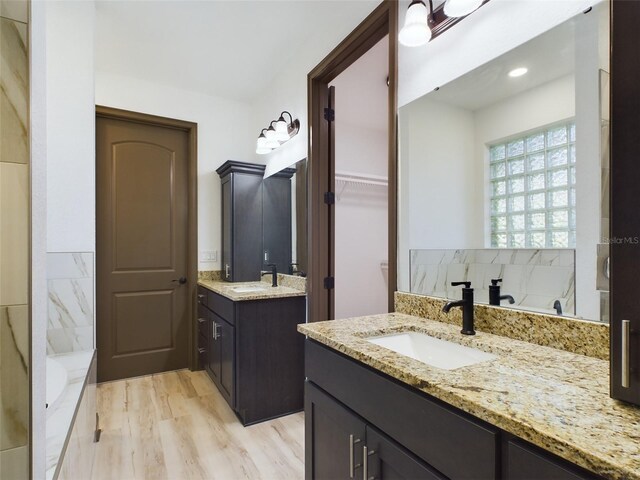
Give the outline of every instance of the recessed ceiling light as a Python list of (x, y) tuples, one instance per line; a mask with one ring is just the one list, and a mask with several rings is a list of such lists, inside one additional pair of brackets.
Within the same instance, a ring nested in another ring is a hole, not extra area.
[(512, 70), (507, 74), (511, 77), (519, 77), (525, 75), (528, 71), (528, 69), (524, 67), (520, 67)]

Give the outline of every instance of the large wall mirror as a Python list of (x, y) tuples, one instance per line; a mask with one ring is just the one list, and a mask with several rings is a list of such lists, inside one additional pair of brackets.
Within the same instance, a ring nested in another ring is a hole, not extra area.
[[(608, 322), (609, 152), (609, 88), (609, 3), (602, 2), (521, 44), (407, 104), (399, 109), (399, 286), (401, 290), (453, 299), (461, 298), (460, 287), (451, 287), (451, 281), (472, 281), (478, 303), (489, 303), (491, 281), (501, 279), (501, 306)], [(463, 21), (454, 29), (465, 29)]]

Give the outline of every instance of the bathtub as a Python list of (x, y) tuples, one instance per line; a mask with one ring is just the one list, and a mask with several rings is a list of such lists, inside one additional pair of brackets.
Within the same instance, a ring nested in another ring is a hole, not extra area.
[(49, 417), (56, 407), (56, 405), (64, 393), (67, 384), (68, 374), (65, 368), (55, 359), (51, 357), (46, 357), (46, 391), (47, 417)]

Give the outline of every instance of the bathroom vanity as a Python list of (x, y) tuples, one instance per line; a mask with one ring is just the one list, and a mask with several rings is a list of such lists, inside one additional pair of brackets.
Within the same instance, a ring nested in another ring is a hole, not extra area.
[(303, 409), (303, 339), (296, 331), (296, 324), (304, 322), (306, 311), (305, 291), (283, 286), (273, 287), (264, 282), (232, 283), (216, 281), (200, 281), (198, 289), (198, 343), (200, 363), (244, 425), (248, 425)]
[[(640, 414), (639, 409), (617, 403), (608, 397), (607, 361), (480, 332), (474, 337), (460, 335), (458, 326), (397, 313), (301, 325), (298, 330), (307, 336), (305, 351), (306, 397), (305, 401), (306, 449), (305, 467), (307, 480), (326, 478), (541, 479), (640, 479), (640, 448), (636, 441)], [(458, 346), (462, 345), (495, 357), (472, 365), (448, 370), (432, 366), (371, 342), (370, 338), (399, 332), (421, 333)]]

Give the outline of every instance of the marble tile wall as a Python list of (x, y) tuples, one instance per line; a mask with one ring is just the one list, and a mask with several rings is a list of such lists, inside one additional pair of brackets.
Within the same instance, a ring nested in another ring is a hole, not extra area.
[(94, 352), (79, 352), (56, 357), (67, 369), (69, 376), (69, 386), (65, 392), (63, 400), (52, 417), (47, 420), (47, 468), (46, 479), (91, 479), (95, 453), (94, 435), (96, 427), (97, 400), (96, 396), (97, 364)]
[(51, 252), (47, 253), (48, 313), (47, 348), (49, 355), (54, 355), (78, 351), (85, 351), (94, 349), (94, 255), (90, 252)]
[(495, 249), (439, 250), (410, 250), (410, 293), (455, 299), (461, 298), (461, 287), (451, 287), (451, 282), (460, 281), (471, 281), (477, 303), (489, 303), (489, 287), (491, 279), (502, 278), (502, 294), (513, 295), (515, 302), (514, 307), (548, 313), (555, 313), (553, 306), (555, 301), (560, 300), (564, 314), (575, 314), (575, 251), (571, 249)]
[(0, 0), (0, 478), (23, 479), (29, 476), (29, 360), (30, 356), (29, 319), (29, 301), (30, 187), (28, 113), (28, 55), (27, 26), (28, 4), (26, 0)]

